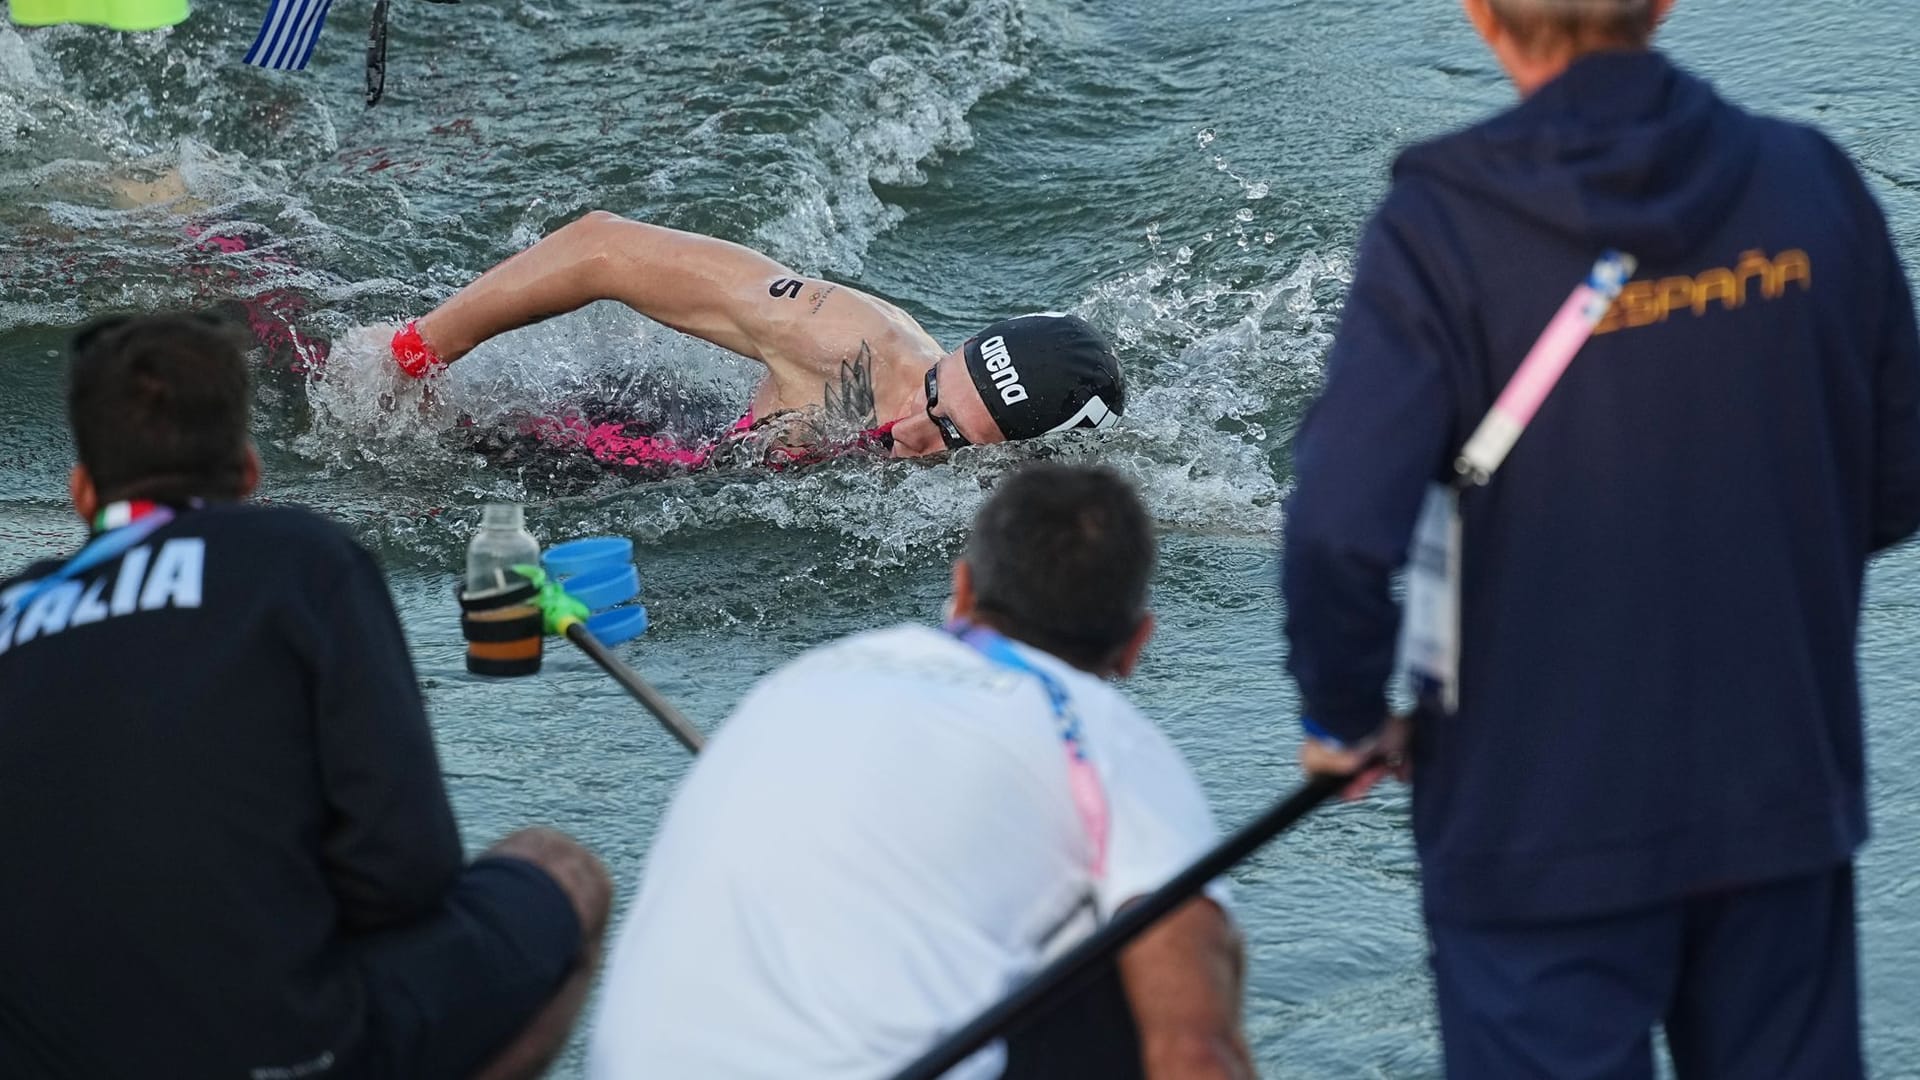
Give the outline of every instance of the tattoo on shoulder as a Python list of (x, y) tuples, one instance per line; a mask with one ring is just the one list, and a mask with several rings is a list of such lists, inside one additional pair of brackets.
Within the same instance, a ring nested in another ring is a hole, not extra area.
[(853, 359), (842, 361), (838, 377), (823, 387), (824, 418), (829, 426), (864, 430), (874, 427), (876, 422), (876, 407), (873, 377), (873, 358), (869, 344), (863, 340)]
[(755, 425), (754, 443), (769, 447), (801, 447), (834, 445), (877, 426), (872, 351), (868, 343), (862, 341), (855, 356), (841, 362), (837, 374), (823, 384), (821, 403), (768, 415)]
[(828, 297), (838, 289), (837, 285), (828, 284), (812, 293), (810, 297), (812, 314), (818, 314)]
[(802, 290), (803, 286), (803, 281), (783, 277), (775, 280), (769, 287), (768, 292), (771, 297), (790, 299), (797, 298)]

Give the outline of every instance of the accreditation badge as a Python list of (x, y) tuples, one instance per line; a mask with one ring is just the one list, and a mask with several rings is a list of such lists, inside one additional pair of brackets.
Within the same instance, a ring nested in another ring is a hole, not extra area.
[(1400, 643), (1401, 663), (1412, 678), (1417, 694), (1423, 702), (1438, 704), (1447, 715), (1457, 711), (1460, 628), (1460, 590), (1462, 533), (1456, 488), (1433, 483), (1428, 489), (1411, 545)]

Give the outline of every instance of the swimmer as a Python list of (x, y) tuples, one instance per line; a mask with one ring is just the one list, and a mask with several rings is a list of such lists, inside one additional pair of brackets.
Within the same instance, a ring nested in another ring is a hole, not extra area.
[[(852, 287), (800, 275), (759, 253), (727, 241), (596, 212), (575, 221), (484, 274), (432, 312), (399, 331), (392, 340), (393, 357), (406, 374), (427, 378), (496, 335), (604, 300), (617, 300), (649, 318), (764, 364), (767, 370), (746, 416), (728, 437), (759, 431), (790, 461), (810, 460), (851, 449), (883, 449), (893, 457), (914, 457), (1080, 428), (1105, 429), (1115, 424), (1125, 408), (1125, 388), (1117, 360), (1103, 336), (1077, 316), (1048, 312), (995, 321), (952, 350), (945, 349), (902, 309)], [(682, 454), (676, 463), (692, 466), (710, 461), (712, 448), (681, 448), (659, 440), (638, 448), (625, 438), (619, 454)]]
[[(263, 359), (263, 366), (305, 376), (316, 375), (329, 354), (330, 342), (308, 335), (301, 327), (311, 305), (307, 295), (283, 281), (285, 273), (299, 269), (288, 253), (261, 228), (222, 221), (212, 203), (189, 183), (179, 164), (149, 158), (100, 166), (77, 165), (72, 172), (35, 193), (42, 200), (120, 211), (154, 211), (181, 217), (182, 257), (168, 269), (176, 283), (189, 283), (192, 294), (183, 301), (196, 308), (217, 308), (245, 322)], [(81, 260), (73, 253), (81, 231), (71, 226), (32, 229), (15, 239), (20, 249), (38, 248), (58, 252), (62, 267), (72, 268)], [(120, 272), (118, 258), (92, 262), (93, 272), (103, 275)]]

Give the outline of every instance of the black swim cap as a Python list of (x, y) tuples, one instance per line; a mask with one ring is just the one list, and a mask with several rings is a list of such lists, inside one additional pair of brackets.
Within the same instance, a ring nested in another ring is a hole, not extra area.
[(1117, 423), (1125, 408), (1125, 387), (1117, 359), (1101, 334), (1078, 316), (1051, 312), (1019, 316), (994, 323), (966, 342), (962, 350), (971, 378), (1007, 440), (1024, 439), (1071, 428), (1105, 429)]

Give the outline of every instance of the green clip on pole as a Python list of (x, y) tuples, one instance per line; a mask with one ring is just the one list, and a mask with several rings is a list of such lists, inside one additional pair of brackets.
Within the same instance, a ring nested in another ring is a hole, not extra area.
[(580, 649), (654, 715), (673, 737), (691, 753), (697, 754), (704, 747), (705, 738), (691, 722), (630, 667), (619, 660), (586, 626), (587, 607), (565, 592), (559, 583), (549, 580), (544, 570), (536, 566), (519, 565), (512, 568), (533, 582), (540, 591), (535, 603), (543, 611), (548, 634), (563, 635)]

